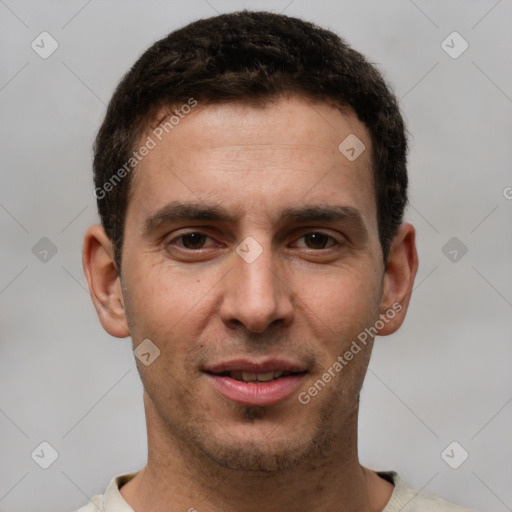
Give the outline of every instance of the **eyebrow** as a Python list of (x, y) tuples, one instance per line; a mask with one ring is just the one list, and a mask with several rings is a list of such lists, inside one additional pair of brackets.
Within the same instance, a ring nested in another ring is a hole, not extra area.
[[(230, 214), (224, 207), (217, 205), (208, 205), (204, 203), (186, 203), (174, 201), (169, 203), (146, 219), (143, 230), (144, 234), (148, 235), (162, 225), (185, 220), (194, 221), (205, 220), (229, 223), (236, 223), (236, 216)], [(343, 223), (351, 226), (365, 233), (367, 232), (362, 213), (357, 209), (349, 206), (316, 204), (312, 204), (301, 207), (288, 207), (281, 212), (278, 221), (282, 223), (299, 223), (314, 222)]]

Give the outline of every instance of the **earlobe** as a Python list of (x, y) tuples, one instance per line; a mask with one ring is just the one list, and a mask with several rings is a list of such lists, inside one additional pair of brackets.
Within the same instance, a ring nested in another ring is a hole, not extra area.
[(387, 321), (378, 334), (382, 336), (392, 334), (403, 324), (408, 307), (418, 266), (418, 258), (415, 240), (415, 229), (411, 224), (405, 223), (400, 226), (390, 249), (384, 276), (383, 287), (380, 309), (381, 317), (385, 314)]
[(121, 288), (120, 280), (114, 258), (112, 244), (101, 225), (93, 225), (85, 233), (82, 257), (84, 271), (88, 282), (90, 293), (100, 321), (105, 330), (113, 336), (122, 338), (130, 335), (126, 319), (124, 301)]

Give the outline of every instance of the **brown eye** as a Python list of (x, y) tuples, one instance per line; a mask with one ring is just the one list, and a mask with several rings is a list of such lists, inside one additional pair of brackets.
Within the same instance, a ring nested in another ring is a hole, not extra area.
[(322, 233), (317, 232), (309, 233), (304, 235), (304, 239), (308, 248), (317, 249), (324, 249), (331, 238), (330, 236)]
[(201, 249), (204, 244), (207, 236), (203, 234), (195, 232), (180, 236), (179, 239), (182, 243), (183, 247), (190, 249)]

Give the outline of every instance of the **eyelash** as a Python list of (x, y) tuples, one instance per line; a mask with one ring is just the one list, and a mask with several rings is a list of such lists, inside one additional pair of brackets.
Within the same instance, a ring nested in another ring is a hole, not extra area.
[[(328, 234), (321, 231), (309, 231), (302, 234), (298, 239), (304, 238), (305, 236), (315, 234), (325, 236), (329, 239), (327, 243), (333, 240), (334, 244), (330, 246), (317, 249), (313, 248), (305, 247), (305, 249), (317, 252), (328, 250), (332, 249), (337, 246), (342, 246), (343, 244), (334, 237)], [(192, 231), (180, 234), (164, 244), (167, 248), (173, 245), (176, 241), (188, 236), (195, 234), (200, 235), (213, 240), (213, 238), (206, 234), (199, 231)], [(198, 253), (203, 250), (208, 249), (208, 248), (203, 247), (196, 249), (190, 249), (183, 246), (176, 246), (183, 250), (189, 252), (194, 252)]]

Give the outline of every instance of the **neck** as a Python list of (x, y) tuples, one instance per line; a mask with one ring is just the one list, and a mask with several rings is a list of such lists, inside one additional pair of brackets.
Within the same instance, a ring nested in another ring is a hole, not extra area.
[(221, 512), (276, 512), (284, 510), (301, 509), (316, 512), (341, 509), (347, 512), (364, 510), (378, 512), (384, 508), (392, 493), (393, 486), (359, 464), (357, 453), (357, 409), (351, 413), (330, 450), (298, 467), (270, 472), (233, 470), (220, 465), (192, 447), (184, 446), (150, 411), (151, 405), (146, 402), (146, 413), (148, 429), (148, 462), (146, 467), (121, 489), (121, 494), (135, 512), (150, 510), (154, 512), (194, 511)]

